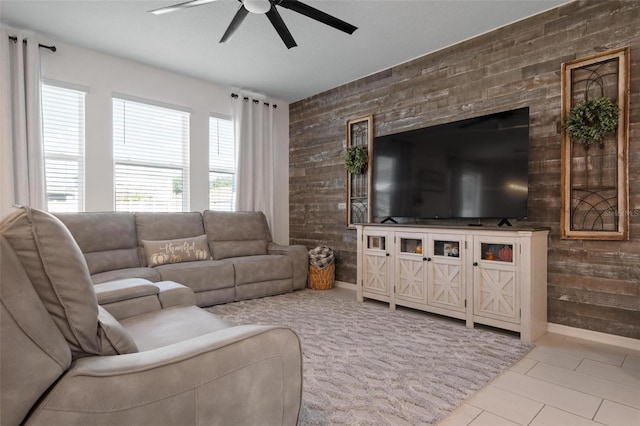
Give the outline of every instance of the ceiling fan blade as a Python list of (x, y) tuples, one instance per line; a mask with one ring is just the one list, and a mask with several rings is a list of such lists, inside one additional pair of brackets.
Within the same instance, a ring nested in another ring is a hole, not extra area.
[(337, 29), (346, 33), (351, 34), (358, 28), (348, 23), (310, 6), (307, 5), (297, 0), (282, 0), (277, 4), (280, 6), (289, 9)]
[(226, 42), (230, 39), (233, 34), (241, 24), (249, 12), (245, 9), (243, 5), (241, 5), (226, 30), (219, 42), (222, 43)]
[(296, 43), (275, 6), (272, 6), (270, 10), (266, 14), (271, 23), (276, 30), (288, 49), (290, 49), (298, 45)]
[(191, 7), (198, 6), (210, 3), (219, 0), (193, 0), (169, 6), (155, 9), (148, 12), (158, 15), (176, 11), (182, 9), (190, 8)]

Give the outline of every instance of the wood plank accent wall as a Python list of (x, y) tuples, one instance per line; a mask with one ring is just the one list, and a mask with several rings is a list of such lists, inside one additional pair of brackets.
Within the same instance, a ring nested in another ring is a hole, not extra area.
[[(530, 107), (529, 224), (551, 227), (548, 270), (548, 320), (554, 323), (640, 339), (640, 25), (640, 2), (588, 0), (573, 2), (455, 45), (300, 101), (290, 105), (290, 243), (314, 247), (324, 243), (337, 251), (336, 280), (353, 283), (356, 279), (356, 232), (345, 227), (345, 196), (346, 176), (343, 164), (345, 148), (344, 126), (348, 118), (374, 113), (374, 137), (526, 106)], [(631, 48), (629, 174), (630, 204), (630, 236), (630, 241), (561, 240), (560, 235), (560, 159), (561, 63), (625, 45)]]

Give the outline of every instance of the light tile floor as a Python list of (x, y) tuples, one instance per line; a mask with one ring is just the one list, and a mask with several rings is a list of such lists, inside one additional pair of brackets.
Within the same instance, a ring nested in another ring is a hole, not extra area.
[(513, 425), (540, 426), (580, 426), (585, 425), (640, 426), (640, 346), (637, 351), (556, 334), (548, 334), (535, 342), (536, 347), (525, 357), (491, 383), (468, 399), (465, 403), (441, 422), (439, 426), (490, 426)]

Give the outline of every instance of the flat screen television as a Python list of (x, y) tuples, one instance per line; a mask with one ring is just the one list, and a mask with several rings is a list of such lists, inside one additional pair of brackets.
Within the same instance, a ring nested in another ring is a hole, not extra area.
[(372, 212), (377, 222), (387, 218), (434, 219), (476, 219), (485, 218), (518, 219), (527, 218), (529, 130), (529, 109), (526, 107), (445, 124), (373, 138)]

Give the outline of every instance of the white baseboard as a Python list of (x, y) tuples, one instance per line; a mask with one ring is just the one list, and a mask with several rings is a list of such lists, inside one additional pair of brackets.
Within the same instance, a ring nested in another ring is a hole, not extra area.
[(355, 284), (344, 282), (336, 280), (335, 282), (334, 280), (334, 286), (336, 287), (348, 289), (353, 291), (357, 291), (357, 285)]
[(640, 351), (640, 340), (621, 336), (572, 327), (553, 323), (548, 323), (547, 332), (559, 334), (567, 336), (589, 340), (601, 343), (620, 347), (637, 351)]

